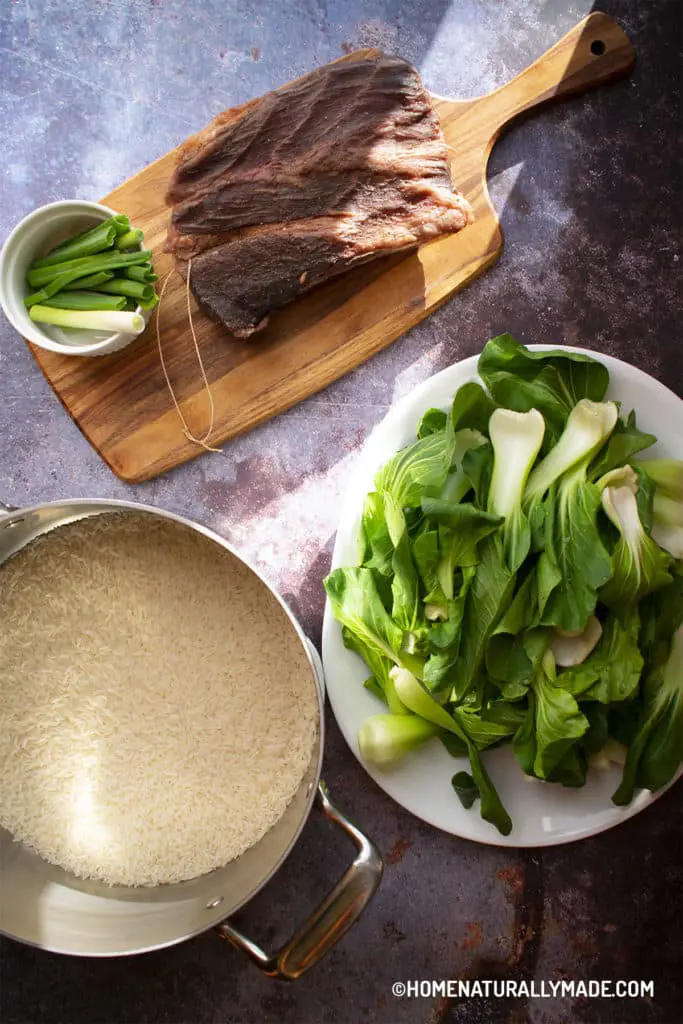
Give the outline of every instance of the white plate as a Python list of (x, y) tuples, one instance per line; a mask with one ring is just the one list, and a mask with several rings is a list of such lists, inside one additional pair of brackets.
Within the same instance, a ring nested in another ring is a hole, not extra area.
[[(343, 646), (340, 626), (334, 619), (328, 602), (325, 610), (322, 651), (328, 695), (338, 723), (348, 743), (369, 774), (386, 793), (419, 818), (452, 834), (484, 843), (505, 846), (548, 846), (575, 840), (603, 831), (639, 812), (656, 798), (649, 791), (639, 791), (629, 807), (619, 808), (610, 801), (622, 775), (619, 768), (590, 772), (585, 788), (574, 790), (529, 779), (519, 769), (509, 746), (484, 753), (485, 762), (514, 826), (507, 838), (480, 817), (476, 803), (470, 812), (464, 809), (451, 788), (450, 779), (467, 762), (452, 758), (437, 739), (406, 756), (397, 767), (383, 771), (360, 760), (356, 734), (365, 717), (385, 710), (383, 705), (362, 686), (368, 672), (361, 659)], [(331, 567), (357, 565), (358, 534), (364, 498), (372, 490), (375, 473), (397, 451), (414, 439), (416, 426), (428, 407), (448, 408), (457, 389), (467, 381), (477, 380), (477, 357), (472, 357), (445, 369), (418, 386), (396, 404), (369, 437), (361, 455), (340, 520)], [(656, 380), (624, 362), (587, 349), (566, 349), (594, 356), (607, 366), (612, 382), (607, 396), (621, 401), (625, 410), (636, 409), (639, 428), (656, 434), (659, 443), (647, 452), (648, 456), (683, 458), (683, 401)], [(534, 349), (546, 349), (551, 346), (529, 346)]]

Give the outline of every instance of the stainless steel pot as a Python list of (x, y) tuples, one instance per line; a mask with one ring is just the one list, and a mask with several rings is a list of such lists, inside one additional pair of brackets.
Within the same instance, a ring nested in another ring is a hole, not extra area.
[[(294, 980), (315, 964), (352, 926), (376, 890), (382, 874), (382, 861), (376, 846), (331, 803), (320, 777), (324, 739), (324, 691), (320, 666), (303, 631), (283, 601), (275, 593), (306, 653), (310, 668), (318, 683), (319, 727), (317, 744), (305, 777), (281, 820), (254, 846), (223, 868), (186, 882), (149, 888), (114, 887), (80, 879), (48, 863), (0, 829), (0, 861), (2, 893), (0, 900), (0, 932), (28, 944), (61, 953), (105, 957), (145, 952), (175, 944), (210, 928), (245, 952), (267, 975)], [(342, 878), (290, 941), (276, 953), (270, 956), (226, 920), (251, 899), (277, 871), (296, 841), (314, 804), (354, 842), (358, 854)], [(0, 503), (0, 563), (49, 529), (89, 516), (120, 510), (135, 511), (186, 525), (245, 562), (219, 535), (181, 516), (131, 502), (108, 500), (68, 500), (15, 510)], [(266, 588), (268, 583), (250, 566)]]

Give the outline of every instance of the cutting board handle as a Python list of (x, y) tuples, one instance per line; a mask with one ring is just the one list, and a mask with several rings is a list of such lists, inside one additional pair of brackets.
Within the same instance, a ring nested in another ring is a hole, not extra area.
[(557, 43), (515, 78), (480, 101), (487, 103), (487, 117), (489, 124), (495, 127), (492, 143), (509, 121), (541, 104), (578, 93), (627, 74), (635, 60), (635, 52), (626, 34), (612, 18), (602, 12), (592, 12)]

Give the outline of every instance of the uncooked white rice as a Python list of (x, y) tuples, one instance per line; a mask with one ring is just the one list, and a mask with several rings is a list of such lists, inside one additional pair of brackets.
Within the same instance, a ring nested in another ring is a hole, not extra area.
[(313, 677), (302, 647), (282, 608), (255, 576), (230, 554), (188, 528), (141, 513), (117, 513), (93, 517), (60, 528), (36, 540), (0, 567), (0, 825), (48, 860), (78, 875), (125, 885), (152, 885), (192, 878), (229, 862), (255, 843), (283, 814), (309, 766), (317, 734), (317, 700)]

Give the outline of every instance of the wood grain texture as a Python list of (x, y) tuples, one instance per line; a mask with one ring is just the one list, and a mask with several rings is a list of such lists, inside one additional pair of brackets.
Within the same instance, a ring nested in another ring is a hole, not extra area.
[[(221, 442), (277, 414), (334, 381), (392, 342), (493, 263), (503, 250), (502, 232), (486, 186), (486, 167), (492, 147), (507, 124), (545, 102), (578, 93), (628, 73), (635, 55), (626, 35), (610, 17), (593, 12), (521, 74), (493, 93), (466, 102), (434, 97), (448, 146), (452, 148), (453, 183), (473, 204), (476, 221), (462, 232), (433, 241), (407, 256), (382, 258), (334, 279), (272, 316), (269, 326), (249, 341), (237, 340), (199, 312), (193, 301), (193, 319), (217, 411), (212, 444)], [(65, 357), (30, 346), (40, 367), (70, 415), (117, 476), (130, 483), (149, 479), (203, 452), (185, 438), (161, 373), (153, 321), (141, 338), (120, 353), (98, 358)], [(184, 282), (175, 274), (168, 284), (159, 317), (167, 367), (186, 419), (197, 437), (206, 432), (208, 405), (189, 330)], [(102, 203), (127, 214), (145, 233), (145, 245), (153, 250), (155, 267), (162, 280), (172, 267), (172, 258), (163, 252), (168, 216), (163, 197), (177, 157), (173, 150), (102, 199)]]

